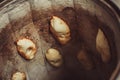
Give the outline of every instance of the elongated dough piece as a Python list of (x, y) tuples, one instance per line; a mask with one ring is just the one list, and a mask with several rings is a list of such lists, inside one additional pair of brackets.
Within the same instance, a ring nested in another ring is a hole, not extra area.
[(104, 63), (109, 62), (111, 57), (109, 44), (108, 43), (107, 39), (104, 34), (102, 30), (100, 29), (99, 28), (98, 33), (96, 39), (96, 48), (99, 53), (100, 53), (102, 60)]
[(57, 39), (61, 44), (65, 44), (71, 39), (70, 35), (70, 31), (69, 27), (63, 20), (56, 16), (52, 16), (54, 17), (50, 20), (51, 24), (50, 29), (53, 34), (55, 37), (56, 39), (57, 37)]
[(34, 43), (29, 39), (25, 38), (21, 38), (23, 39), (19, 39), (17, 42), (17, 49), (20, 55), (24, 57), (25, 59), (29, 59), (29, 60), (34, 58), (36, 51), (36, 47)]

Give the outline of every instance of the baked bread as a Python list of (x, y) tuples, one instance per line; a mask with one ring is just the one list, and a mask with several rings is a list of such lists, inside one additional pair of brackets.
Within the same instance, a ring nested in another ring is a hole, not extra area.
[(59, 42), (59, 43), (64, 44), (65, 44), (71, 39), (70, 35), (70, 31), (69, 27), (63, 20), (56, 16), (53, 16), (51, 20), (50, 21), (51, 24), (50, 29), (52, 33)]
[(18, 40), (17, 43), (17, 49), (20, 55), (24, 57), (24, 58), (29, 60), (34, 58), (36, 51), (36, 47), (34, 43), (32, 43), (34, 42), (29, 39), (25, 38), (22, 38)]
[(62, 65), (63, 61), (62, 56), (58, 50), (53, 48), (49, 48), (51, 49), (48, 49), (47, 53), (45, 55), (47, 60), (52, 66), (56, 67), (60, 67)]
[(91, 70), (94, 66), (92, 61), (87, 53), (87, 51), (85, 51), (84, 49), (80, 51), (79, 52), (77, 56), (77, 58), (78, 60), (85, 70)]
[(17, 72), (12, 75), (12, 80), (26, 80), (26, 76), (25, 73), (21, 72)]
[(104, 63), (109, 62), (111, 57), (109, 44), (108, 43), (107, 39), (104, 34), (102, 30), (100, 29), (99, 29), (97, 34), (96, 41), (96, 48), (99, 53), (101, 56), (102, 60)]

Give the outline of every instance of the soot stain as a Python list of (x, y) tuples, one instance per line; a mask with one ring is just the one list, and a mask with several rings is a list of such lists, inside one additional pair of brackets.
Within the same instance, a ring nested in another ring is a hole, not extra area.
[[(54, 48), (55, 46), (59, 47), (63, 56), (64, 62), (63, 66), (57, 69), (56, 70), (55, 68), (56, 72), (53, 71), (53, 75), (52, 72), (51, 70), (51, 74), (49, 74), (51, 78), (51, 80), (81, 80), (79, 79), (86, 80), (108, 80), (116, 66), (117, 62), (117, 58), (116, 60), (117, 55), (115, 45), (114, 34), (112, 30), (105, 24), (100, 21), (97, 17), (90, 14), (89, 12), (82, 9), (76, 10), (75, 9), (70, 7), (67, 7), (62, 10), (63, 11), (57, 12), (59, 11), (54, 11), (53, 15), (57, 16), (64, 20), (68, 25), (70, 27), (71, 33), (71, 40), (65, 45), (60, 45), (57, 41), (49, 30), (50, 25), (49, 22), (51, 16), (47, 15), (47, 14), (43, 16), (38, 20), (36, 18), (34, 24), (38, 27), (34, 26), (39, 30), (39, 34), (46, 43), (50, 43)], [(105, 35), (107, 38), (110, 46), (111, 54), (112, 57), (110, 62), (106, 64), (103, 63), (101, 59), (96, 50), (96, 38), (98, 30), (98, 28), (102, 29), (105, 34)], [(1, 50), (2, 54), (0, 54), (5, 59), (6, 59), (10, 58), (12, 52), (10, 48), (12, 47), (9, 45), (8, 45), (11, 41), (12, 40), (10, 36), (11, 34), (8, 35), (8, 33), (12, 33), (10, 29), (4, 28), (6, 29), (3, 29), (0, 35), (1, 40), (0, 41), (1, 46), (0, 47), (0, 52)], [(94, 67), (92, 70), (85, 70), (79, 62), (76, 56), (77, 56), (79, 51), (81, 50), (83, 49), (87, 50), (88, 55), (93, 63)], [(13, 31), (17, 31), (16, 30), (21, 28), (20, 25), (21, 27), (23, 22), (24, 24), (22, 25), (25, 25), (24, 21), (22, 22), (19, 22), (19, 20), (15, 22), (13, 22), (14, 27), (12, 27)], [(55, 79), (52, 79), (52, 77), (55, 77), (54, 74), (58, 75), (56, 77)], [(59, 79), (57, 79), (58, 76)], [(29, 23), (28, 21), (27, 23)], [(42, 46), (44, 46), (43, 44)], [(53, 70), (55, 69), (51, 69)], [(46, 16), (48, 17), (45, 17)], [(18, 25), (20, 26), (17, 26)]]
[[(70, 27), (71, 33), (71, 38), (72, 38), (69, 43), (65, 45), (55, 44), (57, 45), (61, 48), (63, 55), (64, 60), (64, 64), (63, 69), (64, 73), (60, 74), (63, 78), (63, 80), (77, 80), (81, 79), (86, 80), (92, 79), (93, 80), (98, 80), (109, 79), (113, 71), (114, 70), (117, 63), (117, 61), (116, 56), (117, 56), (115, 48), (111, 46), (115, 46), (114, 39), (113, 31), (105, 24), (100, 21), (97, 17), (90, 14), (89, 12), (82, 9), (77, 10), (77, 11), (70, 7), (66, 7), (68, 8), (64, 8), (61, 12), (54, 11), (54, 15), (59, 17), (65, 21), (68, 25)], [(102, 62), (101, 58), (96, 49), (96, 38), (99, 27), (104, 32), (106, 37), (108, 40), (110, 48), (112, 58), (111, 58), (110, 62), (105, 64), (105, 63)], [(78, 52), (84, 48), (86, 48), (87, 52), (88, 50), (88, 55), (93, 63), (94, 68), (92, 70), (88, 71), (84, 69), (83, 68), (81, 64), (79, 64), (78, 60), (76, 58)], [(56, 41), (57, 43), (57, 40)], [(95, 77), (92, 77), (93, 76)]]

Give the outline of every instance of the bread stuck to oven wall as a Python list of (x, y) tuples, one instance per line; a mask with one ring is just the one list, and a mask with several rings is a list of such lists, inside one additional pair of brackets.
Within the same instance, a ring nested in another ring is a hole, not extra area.
[(25, 73), (21, 72), (15, 72), (12, 76), (12, 80), (26, 80), (26, 76)]
[(109, 62), (111, 58), (110, 49), (107, 38), (105, 36), (102, 30), (100, 29), (99, 29), (97, 34), (96, 41), (96, 48), (99, 53), (101, 56), (101, 58), (104, 63)]
[(78, 60), (85, 70), (89, 70), (93, 69), (94, 66), (92, 61), (89, 56), (87, 51), (83, 49), (79, 51), (77, 55), (77, 58)]
[(49, 48), (51, 49), (48, 49), (45, 55), (48, 62), (54, 67), (59, 67), (63, 64), (63, 60), (62, 56), (58, 50), (53, 48)]
[(35, 43), (31, 40), (26, 38), (22, 38), (18, 40), (17, 43), (17, 49), (20, 55), (26, 59), (28, 59), (29, 60), (34, 58), (36, 51), (36, 47)]
[(66, 23), (66, 22), (63, 21), (63, 20), (56, 16), (55, 17), (54, 15), (50, 21), (50, 25), (51, 23), (50, 29), (52, 33), (59, 42), (61, 44), (65, 44), (71, 39), (70, 35), (70, 31), (69, 27)]

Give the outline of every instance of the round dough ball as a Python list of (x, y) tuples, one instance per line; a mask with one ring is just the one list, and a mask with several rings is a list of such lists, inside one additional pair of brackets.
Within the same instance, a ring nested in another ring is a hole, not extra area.
[(53, 66), (56, 67), (60, 67), (62, 65), (63, 61), (62, 56), (58, 50), (56, 49), (51, 48), (49, 49), (48, 50), (45, 56), (46, 56), (47, 61)]
[(26, 76), (25, 73), (21, 72), (17, 72), (13, 74), (12, 79), (13, 80), (26, 80)]

